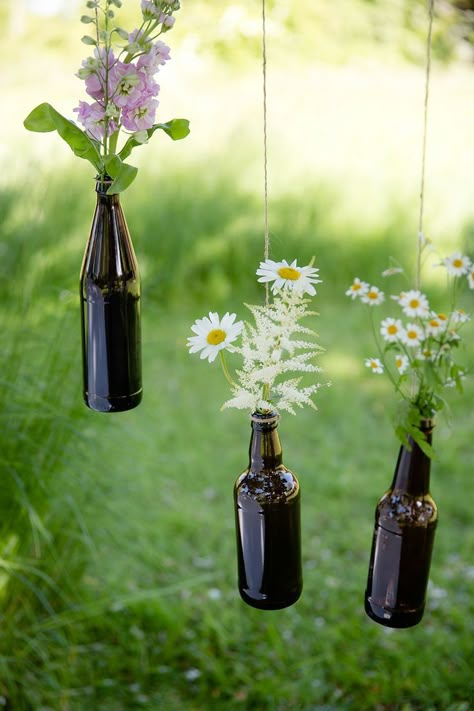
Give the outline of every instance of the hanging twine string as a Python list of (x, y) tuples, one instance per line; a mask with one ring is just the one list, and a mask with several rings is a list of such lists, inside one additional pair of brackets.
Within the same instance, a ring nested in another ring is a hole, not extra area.
[[(268, 172), (267, 137), (267, 64), (266, 41), (266, 1), (262, 0), (262, 57), (263, 101), (263, 137), (264, 159), (264, 258), (266, 261), (269, 257), (269, 237), (268, 214)], [(265, 302), (268, 307), (269, 301), (269, 285), (267, 281), (265, 287), (266, 297)]]
[(426, 160), (427, 128), (430, 77), (431, 67), (431, 49), (432, 31), (434, 12), (434, 0), (429, 0), (429, 20), (426, 47), (425, 95), (424, 100), (424, 111), (423, 128), (422, 151), (421, 171), (420, 184), (420, 198), (419, 211), (418, 234), (417, 265), (416, 274), (416, 287), (419, 291), (421, 283), (421, 260), (422, 250), (424, 243), (423, 223), (424, 211), (425, 170)]

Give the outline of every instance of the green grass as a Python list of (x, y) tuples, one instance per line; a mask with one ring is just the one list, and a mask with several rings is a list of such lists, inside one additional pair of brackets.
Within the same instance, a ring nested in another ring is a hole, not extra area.
[[(243, 304), (263, 298), (253, 273), (263, 253), (260, 93), (260, 78), (244, 42), (238, 43), (245, 62), (235, 67), (206, 58), (199, 64), (186, 43), (172, 82), (163, 79), (163, 117), (190, 116), (193, 134), (179, 145), (161, 140), (135, 154), (141, 173), (122, 200), (142, 272), (145, 400), (137, 410), (111, 417), (86, 410), (81, 401), (78, 275), (94, 205), (93, 183), (87, 166), (75, 163), (55, 137), (26, 135), (20, 121), (34, 104), (47, 98), (69, 113), (76, 100), (77, 80), (60, 78), (61, 71), (72, 75), (79, 58), (67, 54), (63, 43), (50, 42), (31, 60), (35, 37), (7, 79), (13, 109), (4, 119), (9, 142), (0, 147), (6, 169), (0, 183), (0, 362), (0, 459), (3, 467), (0, 506), (0, 695), (13, 711), (222, 710), (303, 711), (347, 709), (465, 711), (472, 706), (474, 542), (470, 499), (473, 377), (463, 397), (453, 394), (451, 419), (441, 416), (434, 434), (439, 457), (432, 465), (432, 491), (440, 510), (426, 617), (415, 630), (391, 631), (371, 623), (362, 611), (375, 504), (390, 482), (398, 450), (389, 417), (394, 397), (384, 380), (369, 376), (362, 362), (373, 348), (365, 312), (343, 295), (354, 275), (377, 282), (391, 255), (405, 261), (413, 272), (417, 216), (422, 74), (403, 65), (329, 67), (316, 63), (307, 46), (282, 67), (277, 53), (269, 58), (271, 255), (307, 262), (314, 254), (323, 279), (316, 302), (320, 340), (327, 350), (321, 361), (334, 387), (320, 391), (318, 411), (283, 417), (280, 428), (286, 464), (298, 474), (303, 490), (304, 594), (295, 607), (265, 614), (244, 606), (237, 594), (232, 485), (247, 462), (249, 424), (244, 413), (218, 410), (229, 394), (220, 370), (188, 355), (185, 345), (192, 321), (210, 310), (245, 312)], [(471, 179), (472, 76), (460, 67), (447, 71), (435, 65), (430, 122), (426, 207), (427, 232), (444, 251), (459, 247), (474, 255)], [(429, 273), (425, 281), (435, 304), (443, 305), (440, 281)], [(472, 324), (468, 327), (465, 359), (472, 371), (474, 356)], [(45, 96), (44, 78), (54, 72), (61, 83)], [(463, 307), (472, 311), (472, 292), (466, 295)]]
[[(75, 282), (94, 201), (70, 175), (68, 192), (57, 189), (64, 178), (49, 176), (45, 200), (51, 205), (33, 227), (40, 251), (31, 249), (31, 217), (18, 207), (21, 196), (13, 189), (7, 200), (18, 212), (11, 229), (5, 275), (3, 367), (3, 464), (24, 478), (28, 492), (15, 477), (3, 497), (3, 556), (8, 562), (3, 583), (3, 632), (0, 646), (1, 692), (16, 708), (113, 709), (288, 709), (349, 708), (466, 709), (473, 693), (469, 661), (472, 655), (473, 531), (470, 525), (469, 481), (472, 383), (465, 398), (455, 397), (452, 430), (443, 419), (435, 430), (440, 459), (434, 463), (432, 491), (441, 509), (426, 620), (415, 630), (390, 633), (366, 619), (362, 607), (375, 503), (390, 481), (398, 448), (385, 412), (393, 396), (382, 380), (368, 378), (361, 362), (370, 345), (365, 313), (342, 296), (355, 264), (374, 277), (405, 229), (402, 221), (389, 230), (386, 241), (360, 238), (348, 243), (335, 231), (318, 245), (324, 284), (320, 287), (318, 329), (328, 353), (322, 358), (333, 387), (320, 393), (320, 412), (283, 417), (281, 431), (286, 463), (298, 473), (303, 489), (303, 545), (305, 588), (301, 601), (292, 609), (266, 614), (244, 607), (236, 592), (232, 492), (233, 480), (247, 464), (249, 425), (243, 413), (218, 411), (228, 392), (218, 368), (189, 357), (184, 345), (193, 318), (213, 307), (242, 309), (241, 302), (260, 298), (251, 276), (259, 256), (252, 220), (259, 221), (259, 201), (241, 191), (230, 189), (226, 172), (201, 185), (200, 201), (193, 201), (194, 175), (175, 173), (154, 215), (142, 195), (125, 199), (127, 216), (144, 266), (144, 402), (136, 411), (108, 417), (87, 411), (80, 403), (79, 324)], [(291, 254), (303, 249), (309, 226), (319, 234), (318, 215), (324, 215), (324, 207), (287, 197), (276, 206), (273, 225)], [(179, 234), (181, 243), (155, 239), (155, 221), (163, 235)], [(332, 260), (334, 239), (339, 238), (340, 249), (337, 269)], [(240, 230), (231, 226), (247, 213)], [(472, 363), (472, 346), (465, 357)]]

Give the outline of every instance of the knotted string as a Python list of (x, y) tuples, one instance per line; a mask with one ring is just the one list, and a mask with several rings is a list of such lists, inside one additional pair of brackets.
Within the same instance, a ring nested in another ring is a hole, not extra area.
[(424, 242), (423, 224), (424, 208), (425, 174), (428, 114), (429, 92), (431, 65), (431, 55), (432, 31), (434, 12), (434, 0), (429, 0), (429, 18), (426, 48), (425, 89), (423, 127), (420, 190), (418, 233), (417, 265), (416, 272), (416, 288), (420, 291), (421, 279), (421, 259)]

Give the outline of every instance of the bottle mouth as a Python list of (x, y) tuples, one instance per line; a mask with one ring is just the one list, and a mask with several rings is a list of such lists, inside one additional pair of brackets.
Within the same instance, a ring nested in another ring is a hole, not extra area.
[(106, 174), (103, 178), (98, 175), (95, 177), (96, 187), (96, 192), (102, 194), (106, 194), (107, 190), (113, 182), (113, 178)]
[(251, 422), (266, 426), (276, 425), (279, 421), (280, 417), (279, 413), (275, 411), (271, 411), (265, 413), (255, 412), (250, 415)]

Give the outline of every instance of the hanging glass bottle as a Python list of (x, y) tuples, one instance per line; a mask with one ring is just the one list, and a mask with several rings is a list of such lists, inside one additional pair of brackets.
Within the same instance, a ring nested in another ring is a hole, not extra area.
[[(375, 525), (365, 601), (365, 609), (370, 618), (385, 626), (400, 628), (416, 625), (423, 616), (435, 530), (437, 523), (437, 507), (429, 492), (430, 468), (430, 459), (410, 437), (409, 448), (401, 446), (391, 488), (383, 496), (376, 507)], [(420, 428), (427, 442), (431, 444), (433, 424), (431, 420), (423, 420)]]
[(299, 599), (302, 588), (300, 513), (300, 489), (298, 481), (294, 474), (282, 464), (282, 450), (277, 429), (279, 417), (276, 413), (263, 414), (255, 413), (251, 419), (252, 430), (249, 453), (250, 459), (248, 468), (238, 477), (234, 489), (238, 563), (238, 584), (241, 597), (248, 604), (259, 609), (279, 609), (289, 606)]
[(115, 412), (128, 410), (137, 406), (142, 398), (141, 360), (140, 297), (140, 281), (136, 258), (118, 195), (106, 195), (112, 179), (106, 178), (96, 182), (97, 202), (90, 235), (83, 260), (80, 279), (84, 394), (85, 402), (91, 409), (102, 412)]

